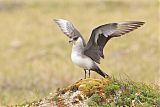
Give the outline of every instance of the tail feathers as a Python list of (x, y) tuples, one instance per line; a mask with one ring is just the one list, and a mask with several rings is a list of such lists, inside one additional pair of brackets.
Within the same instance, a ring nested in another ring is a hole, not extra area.
[(110, 76), (104, 72), (98, 67), (99, 68), (95, 69), (96, 72), (105, 78)]

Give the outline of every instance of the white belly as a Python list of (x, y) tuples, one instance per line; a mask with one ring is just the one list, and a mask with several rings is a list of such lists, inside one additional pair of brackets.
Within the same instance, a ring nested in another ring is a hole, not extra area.
[(73, 52), (71, 55), (72, 62), (77, 65), (83, 68), (84, 69), (90, 69), (94, 68), (95, 64), (95, 63), (92, 59), (88, 57), (83, 55), (79, 55), (79, 54)]

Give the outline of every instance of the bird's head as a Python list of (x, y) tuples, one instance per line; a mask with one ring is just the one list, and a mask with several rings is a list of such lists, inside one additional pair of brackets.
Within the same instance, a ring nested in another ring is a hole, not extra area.
[(76, 41), (77, 41), (79, 37), (77, 36), (70, 38), (69, 43), (76, 43)]

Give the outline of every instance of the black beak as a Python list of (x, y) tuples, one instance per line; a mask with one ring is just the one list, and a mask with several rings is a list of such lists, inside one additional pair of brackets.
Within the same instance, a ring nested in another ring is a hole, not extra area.
[(70, 43), (73, 41), (69, 40), (69, 44)]
[(72, 43), (73, 41), (73, 39), (71, 39), (70, 38), (69, 43)]

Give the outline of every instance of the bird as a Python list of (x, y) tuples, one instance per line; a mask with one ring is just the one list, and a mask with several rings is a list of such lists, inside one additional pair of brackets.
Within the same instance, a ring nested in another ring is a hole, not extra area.
[(106, 44), (110, 39), (115, 37), (119, 37), (136, 29), (139, 27), (140, 27), (146, 22), (140, 21), (128, 21), (112, 23), (109, 23), (101, 25), (93, 29), (90, 37), (88, 42), (86, 43), (83, 37), (80, 33), (70, 21), (63, 19), (53, 19), (54, 21), (59, 27), (64, 34), (69, 37), (69, 43), (70, 43), (74, 44), (72, 46), (71, 59), (74, 64), (84, 69), (85, 77), (84, 77), (86, 80), (86, 74), (88, 69), (89, 75), (88, 73), (90, 79), (90, 71), (94, 71), (101, 75), (102, 77), (106, 78), (110, 78), (110, 76), (108, 74), (101, 70), (98, 64), (100, 64), (100, 60), (103, 58), (104, 60), (104, 55), (103, 51)]

